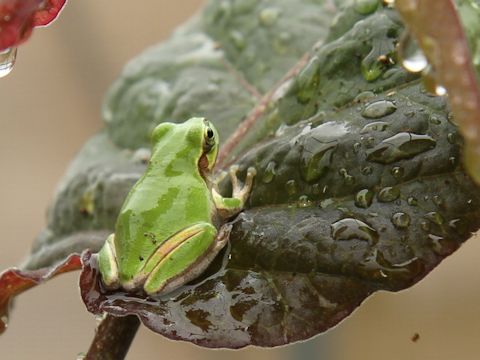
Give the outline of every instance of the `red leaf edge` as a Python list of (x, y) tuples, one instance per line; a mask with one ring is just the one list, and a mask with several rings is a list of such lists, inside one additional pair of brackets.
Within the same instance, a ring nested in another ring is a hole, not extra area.
[(80, 270), (82, 266), (81, 259), (79, 254), (71, 254), (66, 259), (54, 266), (42, 268), (37, 270), (28, 271), (15, 268), (11, 268), (6, 270), (0, 274), (0, 335), (5, 331), (7, 327), (9, 306), (13, 298), (25, 291), (42, 283), (49, 280), (57, 275), (72, 271)]

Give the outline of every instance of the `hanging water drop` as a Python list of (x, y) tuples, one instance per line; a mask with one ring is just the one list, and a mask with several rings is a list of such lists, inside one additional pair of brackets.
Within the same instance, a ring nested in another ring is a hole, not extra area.
[(417, 73), (421, 72), (427, 68), (428, 64), (427, 59), (418, 45), (418, 44), (414, 38), (410, 33), (406, 33), (400, 41), (398, 48), (398, 54), (401, 59), (401, 63), (404, 68), (408, 71), (413, 73)]
[(7, 76), (12, 70), (14, 66), (16, 59), (17, 52), (17, 48), (9, 48), (2, 51), (0, 51), (0, 78)]

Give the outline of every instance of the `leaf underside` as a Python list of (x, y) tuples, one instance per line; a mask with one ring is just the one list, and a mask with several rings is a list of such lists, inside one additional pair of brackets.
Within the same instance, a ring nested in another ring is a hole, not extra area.
[[(222, 252), (201, 278), (160, 299), (105, 291), (99, 282), (95, 256), (86, 252), (80, 290), (88, 309), (96, 314), (106, 311), (115, 315), (137, 314), (147, 327), (170, 338), (186, 340), (203, 346), (238, 348), (248, 345), (275, 346), (306, 339), (330, 328), (351, 313), (366, 297), (378, 290), (398, 291), (415, 284), (479, 228), (480, 192), (461, 167), (462, 140), (450, 116), (446, 99), (426, 94), (416, 76), (404, 72), (396, 62), (395, 46), (404, 28), (395, 10), (380, 5), (366, 9), (356, 4), (337, 9), (338, 1), (211, 1), (203, 12), (175, 33), (171, 39), (131, 61), (110, 91), (103, 109), (106, 129), (89, 141), (73, 163), (61, 185), (49, 213), (47, 229), (38, 237), (25, 268), (32, 269), (50, 265), (64, 257), (69, 249), (97, 251), (114, 225), (116, 216), (126, 194), (145, 169), (149, 131), (161, 121), (181, 122), (191, 116), (209, 116), (225, 140), (248, 115), (257, 117), (254, 129), (235, 148), (227, 162), (239, 164), (241, 179), (250, 165), (258, 169), (255, 183), (245, 211), (234, 220), (229, 247)], [(300, 70), (287, 80), (280, 81), (291, 67)], [(227, 195), (232, 185), (227, 182), (220, 184)], [(297, 61), (308, 51), (306, 64)]]

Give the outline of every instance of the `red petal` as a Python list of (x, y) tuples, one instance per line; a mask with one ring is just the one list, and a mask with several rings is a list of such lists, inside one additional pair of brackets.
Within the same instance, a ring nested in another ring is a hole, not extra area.
[(53, 267), (49, 267), (31, 271), (25, 271), (13, 268), (5, 271), (0, 275), (0, 334), (5, 331), (7, 325), (9, 304), (14, 297), (26, 290), (52, 278), (56, 275), (71, 271), (80, 270), (81, 268), (81, 264), (80, 255), (76, 254), (72, 254), (62, 262)]

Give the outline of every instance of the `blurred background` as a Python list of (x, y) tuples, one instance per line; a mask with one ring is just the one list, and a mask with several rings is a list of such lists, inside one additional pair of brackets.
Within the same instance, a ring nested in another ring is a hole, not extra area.
[[(45, 210), (51, 200), (53, 192), (67, 165), (89, 136), (101, 128), (100, 109), (103, 95), (127, 61), (149, 46), (167, 37), (173, 28), (187, 19), (202, 6), (202, 0), (179, 0), (173, 1), (143, 0), (132, 5), (131, 1), (71, 0), (58, 20), (49, 28), (36, 30), (29, 42), (19, 48), (17, 64), (12, 74), (0, 81), (0, 214), (0, 270), (18, 264), (28, 252), (32, 240), (45, 225)], [(355, 313), (329, 332), (306, 342), (274, 349), (249, 348), (236, 351), (203, 349), (187, 343), (170, 341), (143, 328), (139, 332), (130, 351), (128, 359), (223, 359), (297, 359), (354, 360), (399, 359), (473, 360), (480, 358), (480, 246), (478, 238), (473, 238), (422, 281), (411, 289), (396, 294), (383, 292), (372, 296)], [(67, 274), (21, 296), (15, 304), (8, 330), (0, 339), (0, 359), (74, 359), (79, 352), (86, 351), (94, 334), (95, 320), (85, 309), (79, 297), (77, 286), (78, 274)], [(412, 339), (416, 333), (420, 337), (415, 343)]]

